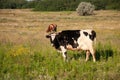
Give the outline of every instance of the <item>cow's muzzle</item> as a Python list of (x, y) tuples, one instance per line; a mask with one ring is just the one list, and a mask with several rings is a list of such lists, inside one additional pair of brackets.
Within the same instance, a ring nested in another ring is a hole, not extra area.
[(46, 38), (50, 38), (51, 36), (50, 35), (46, 35)]

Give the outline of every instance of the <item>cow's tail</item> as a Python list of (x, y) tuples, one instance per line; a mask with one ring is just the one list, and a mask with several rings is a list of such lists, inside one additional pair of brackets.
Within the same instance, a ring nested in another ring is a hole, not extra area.
[(96, 37), (94, 40), (94, 44), (96, 45)]

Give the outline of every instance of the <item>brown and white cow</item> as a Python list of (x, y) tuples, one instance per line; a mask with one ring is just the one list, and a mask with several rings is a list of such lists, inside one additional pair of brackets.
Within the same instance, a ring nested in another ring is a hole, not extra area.
[(65, 61), (67, 58), (67, 50), (82, 50), (86, 51), (86, 61), (88, 61), (90, 53), (92, 54), (93, 59), (94, 63), (96, 60), (95, 55), (95, 51), (93, 47), (93, 42), (96, 38), (96, 32), (93, 30), (66, 30), (56, 33), (52, 33), (48, 35), (46, 35), (46, 38), (49, 38), (51, 42), (51, 43), (53, 46), (54, 47), (58, 50), (62, 52), (62, 55)]
[(49, 28), (45, 31), (48, 33), (48, 32), (52, 33), (57, 31), (57, 25), (55, 24), (51, 24), (47, 27)]

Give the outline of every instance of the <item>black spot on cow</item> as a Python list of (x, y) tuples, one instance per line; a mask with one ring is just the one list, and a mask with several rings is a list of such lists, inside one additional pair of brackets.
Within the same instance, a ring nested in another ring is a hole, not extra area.
[(83, 32), (86, 37), (88, 34), (87, 32)]
[(90, 35), (89, 33), (89, 38), (93, 41), (96, 37), (96, 32), (92, 30), (91, 33)]
[(80, 30), (64, 30), (66, 31), (62, 31), (63, 35), (67, 37), (66, 38), (67, 43), (65, 44), (69, 44), (72, 45), (73, 48), (75, 48), (79, 45), (78, 44), (73, 42), (78, 40), (77, 39), (80, 37)]

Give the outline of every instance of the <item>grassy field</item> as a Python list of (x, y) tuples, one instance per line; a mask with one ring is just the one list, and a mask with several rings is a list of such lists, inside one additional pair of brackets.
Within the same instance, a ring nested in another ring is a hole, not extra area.
[[(13, 10), (9, 9), (0, 9), (0, 80), (119, 80), (120, 78), (120, 24), (120, 11), (109, 11), (111, 10), (105, 11), (104, 10), (98, 11), (94, 11), (95, 15), (89, 16), (78, 16), (76, 12), (74, 11), (51, 12), (34, 12), (29, 9), (17, 9)], [(93, 29), (96, 31), (97, 35), (97, 42), (95, 47), (96, 49), (96, 55), (97, 61), (95, 64), (92, 60), (92, 56), (88, 62), (85, 62), (85, 52), (78, 52), (68, 51), (68, 56), (69, 62), (64, 62), (61, 55), (58, 53), (56, 51), (53, 47), (51, 47), (49, 40), (45, 39), (46, 32), (45, 32), (49, 24), (52, 24), (50, 23), (54, 23), (58, 25), (58, 31), (72, 29), (72, 30), (77, 29)]]

